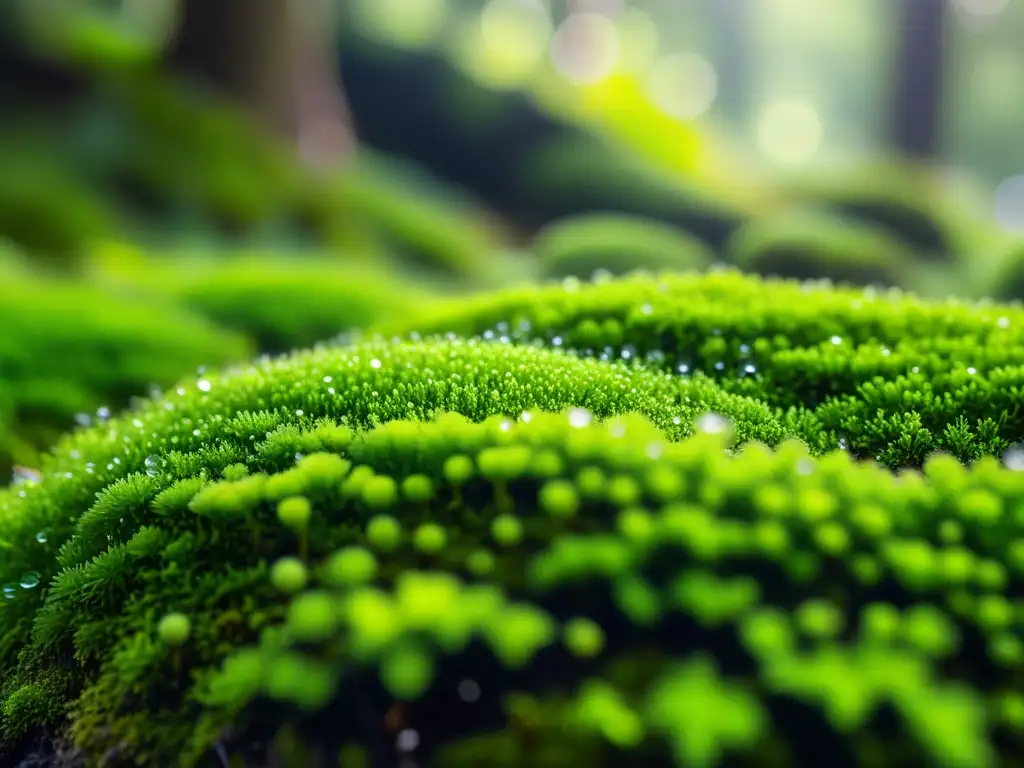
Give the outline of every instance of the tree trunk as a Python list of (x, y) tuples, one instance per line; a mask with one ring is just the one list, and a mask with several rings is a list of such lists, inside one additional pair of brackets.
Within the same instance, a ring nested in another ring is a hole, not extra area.
[(317, 163), (329, 162), (346, 153), (353, 145), (351, 124), (332, 55), (335, 35), (330, 0), (183, 0), (179, 32), (167, 56), (172, 65), (209, 83), (273, 131), (297, 144), (307, 158)]
[(899, 3), (898, 36), (890, 116), (889, 141), (892, 149), (913, 160), (929, 160), (937, 155), (940, 147), (941, 113), (944, 78), (944, 56), (948, 26), (948, 4), (943, 0), (903, 0)]

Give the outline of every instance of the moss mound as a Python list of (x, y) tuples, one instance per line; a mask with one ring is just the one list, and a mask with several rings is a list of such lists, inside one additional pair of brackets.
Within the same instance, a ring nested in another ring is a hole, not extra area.
[(396, 321), (425, 300), (426, 291), (396, 270), (341, 257), (298, 253), (284, 255), (265, 250), (237, 251), (229, 255), (206, 252), (167, 253), (161, 257), (144, 257), (128, 247), (117, 245), (98, 250), (91, 264), (94, 278), (143, 295), (151, 295), (183, 306), (221, 326), (247, 335), (262, 353), (279, 353), (324, 341), (355, 328), (384, 320)]
[(706, 268), (714, 259), (714, 253), (703, 243), (684, 231), (643, 218), (608, 214), (586, 214), (561, 220), (542, 229), (534, 239), (534, 250), (541, 262), (544, 273), (549, 277), (574, 277), (588, 278), (599, 270), (620, 275), (640, 269), (686, 271)]
[(908, 266), (915, 260), (911, 251), (873, 227), (838, 217), (803, 211), (756, 219), (740, 228), (727, 243), (726, 252), (731, 263), (747, 271), (786, 278), (825, 278), (857, 285), (907, 286)]
[(183, 383), (169, 397), (145, 402), (104, 426), (73, 433), (43, 462), (43, 476), (0, 497), (4, 600), (0, 602), (0, 723), (6, 765), (47, 756), (38, 741), (97, 765), (315, 764), (345, 758), (389, 766), (406, 753), (435, 766), (592, 764), (715, 765), (725, 756), (740, 763), (873, 765), (893, 759), (952, 766), (987, 766), (1019, 760), (1024, 699), (1017, 673), (1024, 661), (1015, 583), (1023, 566), (1016, 509), (1024, 502), (1024, 475), (987, 458), (967, 469), (949, 456), (931, 459), (923, 472), (897, 475), (838, 451), (814, 459), (770, 409), (701, 378), (690, 379), (535, 347), (457, 340), (378, 343), (306, 352)]
[(108, 413), (126, 404), (131, 396), (145, 393), (151, 385), (168, 386), (179, 378), (183, 370), (248, 358), (254, 350), (244, 338), (218, 327), (203, 318), (165, 302), (117, 298), (100, 289), (59, 276), (37, 273), (13, 260), (4, 264), (0, 281), (0, 435), (0, 473), (7, 477), (12, 463), (33, 464), (38, 449), (53, 443), (59, 434), (74, 425), (76, 414)]
[(539, 288), (514, 288), (435, 306), (407, 326), (395, 324), (382, 328), (388, 333), (414, 330), (422, 334), (446, 333), (504, 339), (513, 344), (540, 343), (572, 349), (585, 356), (633, 361), (679, 376), (713, 379), (723, 391), (748, 396), (781, 413), (816, 450), (845, 445), (857, 456), (874, 458), (891, 467), (921, 464), (932, 450), (948, 451), (965, 460), (999, 452), (1024, 438), (1024, 426), (1016, 416), (1024, 373), (1024, 311), (1018, 306), (929, 301), (896, 291), (863, 290), (792, 281), (766, 281), (728, 270), (707, 275), (635, 275), (588, 284), (573, 279)]

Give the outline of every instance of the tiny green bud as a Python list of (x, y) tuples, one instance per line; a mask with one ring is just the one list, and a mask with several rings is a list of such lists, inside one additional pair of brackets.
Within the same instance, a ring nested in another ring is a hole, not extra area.
[(352, 546), (335, 552), (328, 560), (324, 572), (325, 581), (331, 585), (338, 587), (365, 583), (370, 581), (376, 576), (378, 566), (377, 561), (373, 554), (365, 548)]
[(496, 566), (495, 556), (489, 551), (485, 549), (478, 549), (471, 552), (467, 557), (466, 566), (468, 571), (472, 574), (479, 577), (485, 576), (493, 572)]
[(428, 476), (421, 474), (415, 474), (405, 478), (402, 483), (402, 492), (406, 499), (415, 503), (425, 503), (433, 499), (434, 491), (433, 483)]
[(176, 612), (165, 615), (158, 625), (158, 634), (161, 640), (169, 645), (177, 647), (183, 645), (189, 638), (191, 631), (191, 623), (188, 617), (181, 613)]
[(278, 503), (277, 510), (278, 519), (289, 529), (295, 531), (305, 531), (311, 517), (311, 505), (306, 497), (295, 496), (284, 499)]
[(458, 486), (464, 485), (473, 476), (474, 468), (473, 461), (468, 456), (462, 455), (454, 455), (445, 460), (443, 467), (443, 474), (446, 480), (453, 485)]
[(376, 510), (389, 508), (394, 505), (398, 497), (398, 489), (396, 481), (391, 477), (384, 475), (375, 475), (365, 481), (361, 490), (362, 501), (371, 508)]
[(426, 523), (418, 527), (414, 534), (414, 545), (417, 550), (426, 554), (436, 554), (445, 548), (447, 541), (447, 536), (443, 527), (434, 523)]
[(566, 622), (563, 632), (564, 643), (569, 651), (575, 656), (583, 658), (590, 658), (595, 656), (603, 650), (605, 642), (605, 635), (601, 627), (590, 619), (583, 617), (575, 617)]
[(551, 516), (563, 519), (574, 516), (579, 508), (579, 497), (574, 485), (566, 480), (553, 480), (545, 483), (540, 490), (539, 499), (540, 506)]
[(393, 517), (385, 515), (378, 515), (369, 521), (366, 528), (367, 541), (376, 549), (387, 552), (393, 551), (400, 543), (402, 531), (400, 523)]
[(494, 518), (491, 525), (491, 535), (498, 544), (504, 546), (513, 546), (519, 543), (523, 535), (522, 523), (518, 518), (510, 514), (501, 514)]
[(282, 592), (291, 594), (302, 590), (308, 582), (308, 571), (303, 562), (297, 558), (291, 557), (285, 557), (276, 561), (271, 570), (271, 581), (275, 588)]

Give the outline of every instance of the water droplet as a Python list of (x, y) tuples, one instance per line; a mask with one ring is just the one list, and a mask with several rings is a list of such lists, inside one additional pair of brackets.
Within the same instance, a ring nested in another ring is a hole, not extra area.
[(303, 409), (296, 409), (295, 414), (300, 417), (304, 415), (304, 413)]
[(591, 424), (593, 416), (589, 410), (582, 408), (574, 408), (569, 411), (569, 421), (571, 426), (575, 428), (584, 428)]
[(677, 417), (673, 417), (672, 422), (675, 425), (680, 425), (682, 420), (679, 416), (675, 416)]
[(751, 364), (747, 364), (743, 369), (744, 375), (751, 375), (755, 374), (757, 370), (755, 365)]
[(294, 455), (294, 462), (298, 462), (302, 460), (304, 456), (305, 455), (300, 452), (296, 452)]
[(158, 475), (163, 465), (163, 461), (158, 455), (148, 455), (144, 461), (144, 463), (146, 470), (146, 474), (151, 477), (154, 477)]
[(635, 355), (635, 348), (630, 345), (626, 345), (621, 351), (621, 357), (626, 360), (632, 359)]
[(144, 427), (143, 423), (140, 419), (136, 418), (132, 421), (133, 426), (140, 429)]
[(891, 355), (891, 351), (888, 347), (883, 347), (881, 351), (883, 356), (887, 357)]
[(623, 438), (626, 434), (626, 424), (621, 421), (617, 421), (609, 425), (609, 433), (616, 438)]
[(464, 702), (471, 703), (478, 701), (481, 696), (481, 689), (479, 685), (475, 680), (467, 679), (461, 682), (458, 687), (458, 695)]
[(696, 424), (697, 430), (706, 434), (724, 434), (730, 429), (731, 425), (730, 421), (725, 417), (716, 413), (707, 413), (702, 415), (697, 419)]
[(839, 449), (844, 451), (848, 449), (849, 445), (847, 438), (841, 436), (838, 439), (838, 445)]
[(98, 408), (96, 414), (98, 419), (102, 421), (106, 421), (110, 418), (111, 414), (110, 407), (103, 406)]
[(14, 465), (12, 475), (12, 485), (20, 485), (28, 483), (34, 483), (39, 482), (42, 478), (41, 473), (37, 470), (18, 465)]
[(714, 369), (719, 372), (724, 370), (725, 366), (725, 362), (723, 361), (717, 361), (714, 365)]
[(38, 543), (43, 544), (47, 542), (48, 538), (46, 531), (40, 531), (36, 534), (35, 538)]
[(813, 472), (814, 466), (813, 462), (807, 458), (803, 458), (798, 461), (796, 468), (797, 473), (804, 476), (810, 475)]
[(90, 462), (85, 465), (85, 470), (87, 474), (93, 474), (94, 470), (95, 464), (91, 462)]
[(22, 588), (29, 589), (36, 587), (39, 583), (40, 579), (38, 573), (32, 572), (28, 572), (22, 576), (19, 583)]
[(614, 277), (611, 271), (605, 268), (598, 268), (592, 273), (591, 280), (597, 284), (608, 282)]
[(918, 366), (914, 366), (911, 370), (915, 374), (920, 372), (920, 368)]
[(1008, 448), (1002, 455), (1003, 464), (1007, 469), (1015, 471), (1024, 471), (1024, 445), (1020, 444), (1016, 444)]
[(193, 436), (198, 437), (202, 434), (201, 433), (200, 429), (196, 428), (197, 429), (193, 429), (192, 434)]
[(407, 753), (415, 751), (419, 747), (420, 741), (420, 736), (417, 730), (411, 729), (404, 729), (398, 733), (396, 740), (396, 747), (398, 751)]
[(506, 432), (510, 431), (512, 424), (507, 420), (505, 420), (500, 423), (499, 427), (501, 431)]
[(652, 304), (646, 303), (641, 306), (640, 310), (643, 315), (648, 316), (652, 314), (653, 309)]
[(563, 344), (563, 340), (561, 336), (554, 336), (551, 341), (551, 344), (557, 347), (559, 347)]
[(678, 373), (682, 375), (688, 375), (690, 372), (690, 366), (685, 363), (680, 363), (677, 368)]
[(196, 375), (201, 376), (209, 369), (206, 365), (201, 365), (197, 367)]
[(4, 584), (3, 589), (4, 597), (9, 600), (14, 599), (17, 593), (15, 585), (11, 584)]
[(92, 420), (90, 416), (86, 413), (81, 412), (75, 414), (75, 420), (78, 425), (84, 427), (88, 427), (92, 425)]
[(1010, 319), (1007, 317), (1000, 317), (997, 321), (997, 326), (1004, 329), (1009, 328), (1010, 324)]
[(574, 276), (568, 276), (562, 280), (562, 288), (567, 292), (575, 292), (579, 290), (580, 284), (580, 280)]
[(976, 374), (976, 368), (972, 367), (968, 367), (967, 370), (967, 374), (972, 375)]
[(739, 349), (741, 357), (745, 357), (749, 355), (751, 351), (751, 347), (747, 344), (741, 344)]
[(331, 383), (333, 380), (332, 376), (328, 375), (327, 375), (323, 377), (324, 384), (325, 383)]
[(841, 337), (837, 335), (833, 335), (830, 340), (833, 345), (839, 345), (843, 342)]
[(524, 423), (530, 423), (533, 418), (533, 414), (528, 411), (523, 411), (519, 419)]
[(212, 386), (211, 382), (206, 379), (200, 379), (197, 383), (197, 387), (200, 391), (204, 392), (208, 392), (211, 390)]

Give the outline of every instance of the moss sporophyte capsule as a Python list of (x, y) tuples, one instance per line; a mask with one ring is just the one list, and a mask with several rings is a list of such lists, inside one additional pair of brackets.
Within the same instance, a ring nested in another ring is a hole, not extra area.
[[(670, 768), (764, 761), (821, 762), (820, 745), (876, 763), (981, 768), (1022, 764), (1024, 619), (1016, 586), (1024, 569), (1024, 536), (1018, 535), (1024, 479), (1010, 448), (1023, 440), (1009, 393), (1024, 376), (1024, 352), (1011, 333), (1024, 325), (1021, 307), (972, 305), (752, 278), (727, 271), (701, 275), (637, 275), (505, 291), (433, 305), (409, 327), (195, 377), (100, 424), (79, 427), (42, 462), (42, 477), (0, 490), (0, 666), (0, 752), (22, 762), (37, 734), (55, 733), (90, 764), (113, 754), (143, 765), (201, 764), (211, 754), (269, 763), (320, 752), (333, 763), (343, 734), (345, 759), (372, 761), (384, 732), (390, 754), (427, 755), (441, 767), (550, 759), (560, 764), (642, 761)], [(392, 699), (407, 713), (391, 731), (365, 725), (359, 707), (379, 726)], [(443, 730), (432, 729), (422, 713), (454, 711)]]

